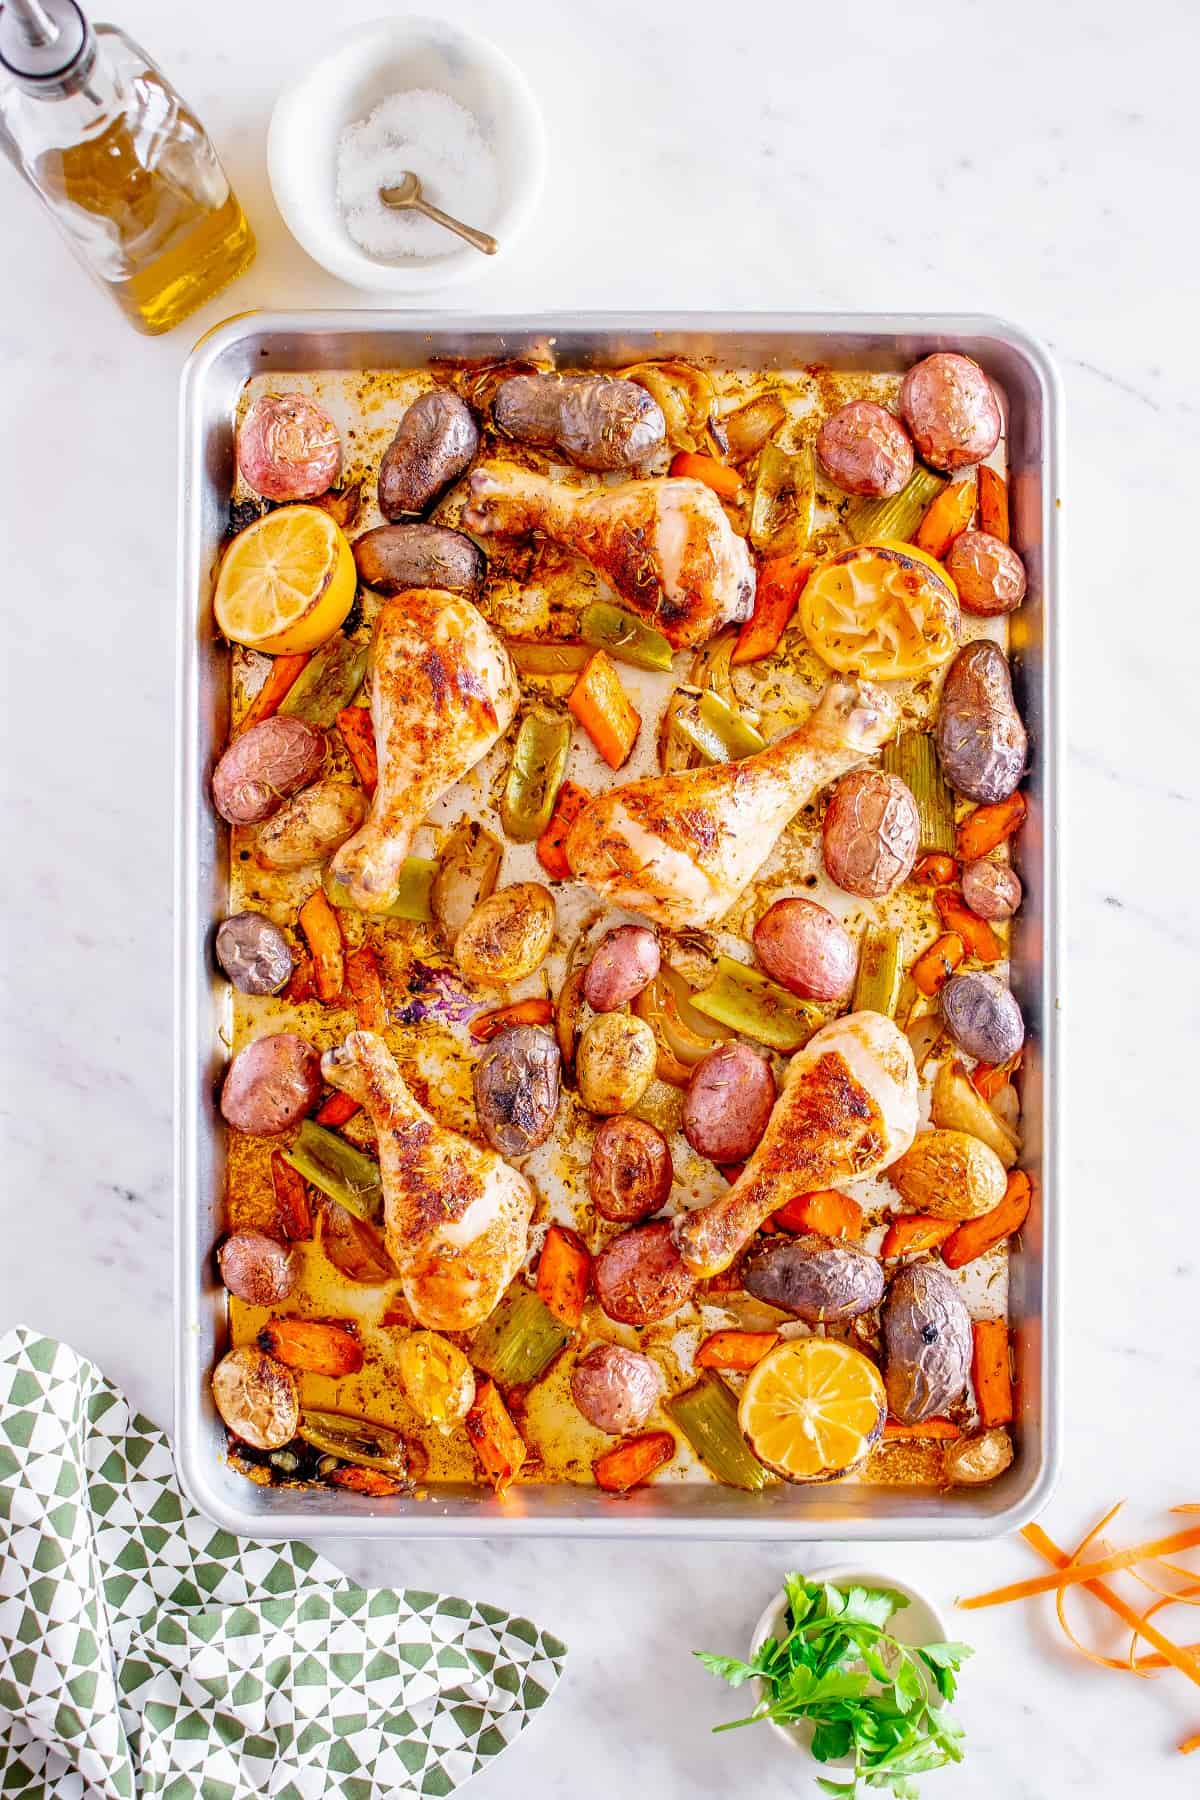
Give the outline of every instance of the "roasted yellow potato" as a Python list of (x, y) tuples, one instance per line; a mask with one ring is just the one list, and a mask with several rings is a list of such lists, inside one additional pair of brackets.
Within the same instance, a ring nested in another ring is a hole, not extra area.
[(555, 935), (556, 911), (553, 895), (541, 883), (517, 883), (495, 892), (474, 908), (459, 934), (454, 947), (454, 958), (463, 976), (480, 985), (506, 986), (532, 973), (546, 956)]
[(609, 1115), (627, 1112), (637, 1104), (655, 1074), (658, 1050), (651, 1026), (638, 1017), (621, 1013), (606, 1013), (592, 1019), (583, 1032), (576, 1056), (576, 1076), (580, 1099), (590, 1111)]
[(1005, 1195), (1006, 1179), (1004, 1168), (997, 1155), (985, 1143), (963, 1131), (940, 1129), (919, 1134), (908, 1151), (886, 1173), (910, 1209), (940, 1218), (969, 1219), (991, 1211)]

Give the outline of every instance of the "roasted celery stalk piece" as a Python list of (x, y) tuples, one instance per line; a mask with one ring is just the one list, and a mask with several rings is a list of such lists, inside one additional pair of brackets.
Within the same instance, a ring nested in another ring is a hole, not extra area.
[(538, 707), (526, 712), (519, 727), (500, 807), (502, 824), (507, 835), (516, 842), (535, 841), (546, 828), (565, 773), (571, 738), (571, 723), (567, 717)]
[(507, 1296), (477, 1332), (472, 1345), (471, 1356), (475, 1367), (491, 1377), (503, 1389), (527, 1385), (536, 1380), (571, 1339), (572, 1330), (553, 1314), (536, 1292), (528, 1290)]
[(409, 1453), (403, 1436), (392, 1427), (344, 1414), (307, 1408), (302, 1412), (297, 1435), (316, 1450), (350, 1463), (382, 1470), (401, 1477), (407, 1476), (409, 1466)]
[(664, 636), (631, 614), (611, 604), (597, 602), (589, 605), (581, 615), (580, 628), (585, 644), (605, 650), (615, 659), (641, 669), (669, 672), (672, 666), (672, 647)]
[(586, 644), (557, 640), (517, 640), (508, 642), (507, 647), (518, 672), (526, 676), (547, 678), (569, 674), (577, 674), (585, 667), (590, 657), (590, 649)]
[(955, 853), (956, 842), (953, 794), (943, 777), (933, 737), (926, 733), (909, 731), (902, 733), (883, 749), (881, 760), (884, 769), (900, 777), (910, 789), (917, 804), (920, 832), (918, 853), (922, 855), (932, 852)]
[(860, 945), (858, 969), (852, 1004), (853, 1011), (874, 1011), (894, 1018), (897, 1003), (902, 962), (902, 947), (899, 934), (891, 927), (871, 925), (866, 929)]
[[(401, 918), (419, 922), (429, 922), (433, 917), (431, 898), (433, 883), (439, 867), (438, 860), (411, 855), (402, 866), (398, 885), (388, 906), (373, 913), (372, 917)], [(324, 890), (333, 906), (346, 910), (357, 910), (343, 885), (335, 880), (327, 867), (324, 878)]]
[(666, 1401), (664, 1407), (711, 1473), (726, 1484), (749, 1491), (762, 1491), (772, 1479), (769, 1472), (747, 1446), (739, 1426), (737, 1403), (727, 1384), (714, 1371), (706, 1370), (694, 1385)]
[(943, 478), (924, 468), (918, 468), (900, 493), (884, 499), (859, 499), (854, 501), (845, 514), (844, 523), (854, 542), (863, 543), (885, 540), (911, 541), (929, 506), (947, 484)]
[(765, 739), (745, 717), (713, 691), (696, 696), (684, 695), (672, 715), (671, 726), (708, 764), (740, 759), (765, 748)]
[(811, 445), (790, 456), (768, 441), (760, 452), (750, 508), (749, 537), (754, 548), (761, 553), (776, 554), (785, 550), (802, 548), (807, 544), (812, 528), (815, 497), (815, 472)]
[(293, 1146), (283, 1152), (284, 1159), (308, 1181), (359, 1219), (374, 1223), (381, 1219), (383, 1211), (383, 1187), (379, 1168), (376, 1162), (338, 1135), (308, 1120), (303, 1120)]
[(279, 706), (280, 715), (294, 716), (316, 726), (331, 728), (339, 712), (350, 705), (362, 682), (368, 659), (368, 647), (354, 643), (339, 633), (313, 654)]
[(736, 960), (719, 955), (714, 979), (708, 988), (692, 996), (692, 1006), (708, 1018), (784, 1053), (791, 1053), (805, 1044), (826, 1018), (822, 1009), (797, 997), (778, 984)]

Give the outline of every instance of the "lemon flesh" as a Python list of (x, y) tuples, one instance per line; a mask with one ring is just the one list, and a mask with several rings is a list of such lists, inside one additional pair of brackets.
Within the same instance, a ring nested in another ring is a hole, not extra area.
[(219, 570), (213, 608), (219, 629), (229, 640), (272, 655), (311, 652), (329, 639), (345, 621), (356, 592), (356, 572), (350, 544), (333, 519), (319, 508), (301, 504), (276, 509), (242, 531), (229, 547)]

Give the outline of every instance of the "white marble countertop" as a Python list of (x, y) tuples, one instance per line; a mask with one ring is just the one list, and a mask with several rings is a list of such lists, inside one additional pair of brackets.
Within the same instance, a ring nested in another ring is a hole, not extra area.
[[(602, 8), (457, 0), (453, 15), (493, 33), (527, 70), (547, 114), (551, 173), (540, 220), (518, 252), (445, 303), (509, 311), (602, 306), (977, 310), (1013, 318), (1045, 339), (1060, 362), (1067, 398), (1069, 830), (1065, 1092), (1070, 1115), (1065, 1474), (1046, 1518), (1067, 1539), (1121, 1492), (1142, 1510), (1196, 1495), (1200, 1259), (1188, 1162), (1197, 1062), (1195, 695), (1188, 670), (1198, 587), (1185, 527), (1194, 516), (1200, 378), (1193, 348), (1197, 279), (1195, 77), (1200, 31), (1188, 0), (1058, 0), (935, 0), (922, 7), (610, 0)], [(22, 1319), (89, 1352), (155, 1418), (169, 1420), (171, 1396), (171, 801), (176, 387), (179, 368), (199, 329), (241, 308), (370, 304), (316, 269), (286, 235), (265, 186), (264, 128), (279, 85), (343, 23), (381, 12), (379, 0), (345, 0), (333, 16), (315, 0), (210, 0), (201, 10), (122, 0), (119, 20), (155, 52), (211, 128), (260, 238), (260, 259), (236, 288), (167, 340), (140, 341), (86, 282), (17, 182), (0, 174), (0, 516), (7, 637), (2, 681), (4, 1257), (0, 1260), (0, 1324)], [(564, 1686), (525, 1740), (475, 1784), (477, 1800), (541, 1793), (606, 1800), (622, 1777), (648, 1794), (718, 1797), (751, 1777), (762, 1800), (802, 1790), (798, 1766), (770, 1742), (707, 1735), (734, 1702), (687, 1657), (692, 1646), (737, 1650), (791, 1556), (785, 1548), (546, 1543), (338, 1546), (336, 1556), (362, 1578), (468, 1591), (529, 1612), (572, 1646)], [(1195, 1795), (1197, 1771), (1171, 1750), (1200, 1720), (1200, 1698), (1176, 1677), (1135, 1687), (1066, 1656), (1045, 1610), (1008, 1610), (961, 1620), (979, 1652), (961, 1691), (970, 1748), (966, 1771), (930, 1777), (922, 1792), (986, 1799)], [(871, 1554), (943, 1599), (1029, 1570), (1033, 1559), (1018, 1541), (880, 1549)]]

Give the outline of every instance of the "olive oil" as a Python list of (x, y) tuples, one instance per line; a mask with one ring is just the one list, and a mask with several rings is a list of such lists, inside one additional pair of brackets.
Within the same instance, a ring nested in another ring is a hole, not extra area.
[(122, 33), (104, 24), (92, 30), (73, 0), (19, 0), (0, 11), (0, 64), (15, 80), (0, 92), (0, 144), (38, 194), (80, 258), (138, 330), (150, 334), (165, 332), (240, 274), (255, 256), (255, 240), (206, 132), (150, 58)]

